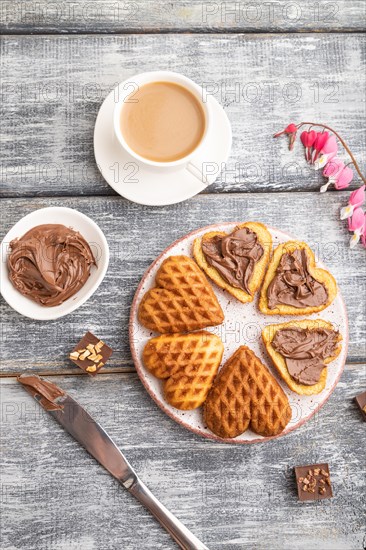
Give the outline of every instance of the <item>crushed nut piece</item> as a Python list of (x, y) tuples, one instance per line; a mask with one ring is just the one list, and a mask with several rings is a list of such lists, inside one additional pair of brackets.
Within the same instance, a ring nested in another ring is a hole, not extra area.
[(319, 468), (315, 468), (314, 471), (314, 475), (319, 475), (320, 471), (320, 469)]
[(97, 355), (94, 353), (93, 353), (89, 355), (88, 359), (94, 362), (96, 362)]
[(103, 358), (104, 357), (100, 354), (99, 353), (96, 357), (95, 362), (98, 362), (102, 360)]
[(97, 366), (98, 369), (102, 368), (104, 365), (103, 361), (102, 363), (101, 361)]
[(84, 360), (90, 356), (90, 352), (89, 350), (85, 350), (80, 356), (79, 354), (79, 360), (83, 361)]
[(99, 353), (104, 345), (104, 342), (100, 341), (96, 344), (95, 343), (94, 349), (95, 347), (95, 352), (98, 353)]
[(77, 360), (79, 358), (79, 354), (76, 350), (75, 352), (70, 353), (69, 358), (73, 360)]
[(321, 472), (322, 475), (326, 477), (329, 477), (328, 471), (327, 473), (326, 471), (322, 469)]
[(89, 344), (86, 346), (86, 350), (87, 349), (92, 353), (94, 354), (95, 352), (93, 344)]
[(97, 369), (98, 368), (94, 365), (86, 367), (86, 371), (89, 372), (95, 372)]
[(325, 494), (326, 490), (326, 488), (324, 487), (320, 487), (319, 490), (319, 494)]

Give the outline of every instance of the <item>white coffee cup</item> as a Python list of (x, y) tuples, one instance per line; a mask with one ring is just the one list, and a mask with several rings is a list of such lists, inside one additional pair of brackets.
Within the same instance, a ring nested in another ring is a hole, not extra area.
[[(113, 119), (114, 128), (114, 132), (117, 139), (122, 148), (139, 162), (143, 163), (152, 167), (163, 168), (167, 169), (185, 165), (185, 168), (201, 181), (206, 183), (206, 179), (201, 170), (198, 159), (201, 151), (206, 141), (211, 125), (211, 110), (209, 102), (203, 100), (203, 91), (201, 87), (187, 77), (178, 73), (170, 71), (152, 71), (139, 74), (126, 80), (118, 85), (115, 91), (115, 103)], [(133, 96), (141, 86), (156, 82), (170, 82), (181, 85), (191, 92), (199, 102), (203, 110), (205, 117), (205, 127), (203, 135), (196, 148), (187, 155), (177, 160), (165, 162), (154, 161), (143, 157), (134, 151), (128, 144), (125, 139), (121, 130), (121, 116), (122, 110), (126, 102), (133, 100)]]

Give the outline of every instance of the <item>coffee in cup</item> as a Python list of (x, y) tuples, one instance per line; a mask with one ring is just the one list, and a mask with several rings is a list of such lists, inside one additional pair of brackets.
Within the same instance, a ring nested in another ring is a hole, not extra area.
[(188, 156), (198, 147), (205, 133), (206, 123), (206, 118), (204, 110), (198, 98), (186, 87), (175, 82), (167, 81), (156, 81), (144, 84), (126, 98), (120, 112), (120, 131), (127, 145), (139, 156), (150, 161), (162, 163), (173, 162)]

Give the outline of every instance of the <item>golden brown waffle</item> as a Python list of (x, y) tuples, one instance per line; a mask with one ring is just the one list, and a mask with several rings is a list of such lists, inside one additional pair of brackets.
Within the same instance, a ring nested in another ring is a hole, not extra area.
[(169, 256), (161, 265), (156, 276), (156, 287), (146, 292), (139, 305), (138, 318), (142, 325), (151, 330), (162, 333), (189, 332), (209, 326), (221, 324), (224, 319), (224, 315), (215, 295), (205, 276), (193, 260), (186, 256)]
[(205, 234), (201, 237), (195, 239), (193, 246), (193, 255), (198, 264), (211, 279), (220, 287), (226, 290), (241, 302), (245, 303), (253, 301), (255, 294), (260, 287), (262, 283), (267, 267), (269, 261), (272, 248), (272, 237), (265, 225), (258, 222), (247, 222), (238, 225), (235, 230), (246, 227), (256, 233), (259, 242), (262, 246), (264, 252), (262, 257), (255, 265), (252, 277), (249, 286), (250, 293), (248, 294), (245, 290), (234, 287), (229, 284), (216, 269), (208, 263), (202, 249), (202, 242), (211, 239), (217, 235), (225, 236), (229, 233), (221, 232), (210, 232)]
[[(312, 395), (317, 394), (325, 389), (327, 377), (327, 368), (321, 374), (319, 382), (313, 385), (306, 385), (299, 383), (291, 377), (288, 371), (285, 358), (273, 348), (272, 343), (277, 331), (281, 329), (292, 328), (296, 328), (312, 330), (324, 328), (332, 331), (333, 326), (330, 322), (319, 319), (312, 320), (306, 319), (271, 325), (267, 325), (262, 331), (262, 338), (268, 353), (272, 360), (275, 367), (282, 378), (287, 384), (291, 390), (301, 395)], [(339, 344), (334, 355), (325, 359), (324, 363), (328, 364), (337, 358), (341, 350), (342, 335), (338, 333), (338, 340)]]
[(205, 331), (201, 331), (190, 334), (179, 334), (163, 335), (151, 339), (146, 345), (143, 352), (143, 360), (146, 367), (156, 378), (167, 379), (164, 383), (164, 392), (166, 400), (177, 409), (188, 410), (197, 408), (204, 402), (211, 387), (221, 361), (224, 347), (221, 339), (217, 336)]
[(260, 435), (267, 436), (273, 436), (282, 432), (290, 420), (292, 415), (291, 408), (287, 397), (279, 384), (257, 357), (252, 350), (245, 346), (241, 346), (225, 364), (218, 375), (209, 393), (204, 406), (204, 419), (209, 429), (217, 435), (223, 438), (233, 438), (239, 435), (249, 428)]

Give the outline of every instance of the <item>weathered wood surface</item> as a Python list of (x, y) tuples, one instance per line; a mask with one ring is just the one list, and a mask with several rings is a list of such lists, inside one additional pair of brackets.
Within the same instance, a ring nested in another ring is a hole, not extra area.
[(280, 0), (266, 2), (254, 1), (229, 2), (204, 0), (200, 1), (178, 0), (168, 3), (163, 0), (136, 0), (132, 1), (112, 0), (77, 1), (53, 0), (29, 0), (25, 2), (13, 0), (2, 0), (0, 28), (2, 32), (15, 33), (101, 33), (148, 32), (269, 32), (308, 31), (356, 31), (363, 30), (365, 22), (365, 5), (363, 0), (322, 0), (315, 2), (308, 0), (292, 2)]
[[(215, 443), (198, 437), (174, 423), (153, 403), (135, 374), (101, 375), (96, 381), (86, 377), (54, 377), (51, 379), (68, 391), (105, 427), (154, 494), (212, 549), (302, 550), (307, 549), (360, 550), (365, 542), (364, 514), (366, 505), (365, 476), (364, 424), (353, 400), (354, 395), (364, 389), (365, 365), (351, 365), (346, 368), (339, 385), (328, 402), (315, 417), (294, 433), (266, 444), (242, 447)], [(177, 547), (148, 513), (108, 474), (11, 378), (1, 381), (2, 407), (2, 446), (4, 453), (2, 473), (2, 548), (12, 550), (93, 550), (130, 549), (173, 550)], [(298, 503), (292, 467), (316, 462), (329, 462), (334, 494), (333, 500), (304, 504)]]
[(365, 36), (360, 34), (296, 35), (164, 35), (94, 36), (8, 36), (1, 39), (2, 113), (1, 196), (110, 195), (114, 194), (97, 170), (93, 152), (93, 128), (98, 110), (105, 96), (118, 82), (139, 72), (160, 68), (182, 72), (201, 84), (223, 104), (232, 124), (233, 134), (232, 153), (222, 175), (207, 191), (214, 192), (318, 190), (322, 182), (322, 176), (307, 167), (300, 144), (293, 152), (287, 151), (287, 139), (273, 140), (272, 135), (291, 121), (307, 120), (328, 123), (338, 131), (348, 142), (361, 166), (365, 168), (366, 137), (364, 133), (366, 114), (363, 91), (366, 85), (365, 54)]
[(131, 302), (139, 281), (145, 270), (160, 252), (176, 239), (197, 228), (222, 221), (234, 221), (257, 220), (278, 228), (308, 242), (335, 276), (345, 299), (350, 319), (349, 361), (365, 360), (366, 355), (365, 342), (366, 324), (365, 315), (366, 281), (365, 275), (366, 259), (365, 250), (360, 246), (352, 251), (348, 247), (349, 235), (344, 223), (339, 221), (339, 207), (346, 198), (346, 193), (323, 195), (312, 193), (297, 193), (287, 194), (277, 193), (269, 197), (263, 194), (200, 195), (190, 201), (167, 208), (142, 207), (117, 197), (102, 198), (18, 199), (2, 200), (3, 236), (18, 219), (37, 208), (54, 205), (73, 207), (90, 216), (100, 225), (109, 243), (111, 255), (109, 268), (103, 283), (87, 303), (66, 317), (50, 322), (38, 322), (23, 317), (14, 311), (1, 299), (2, 331), (1, 373), (17, 372), (28, 369), (44, 372), (63, 372), (64, 368), (76, 372), (66, 356), (88, 328), (114, 348), (114, 354), (108, 364), (109, 368), (132, 367), (128, 341), (128, 319)]

